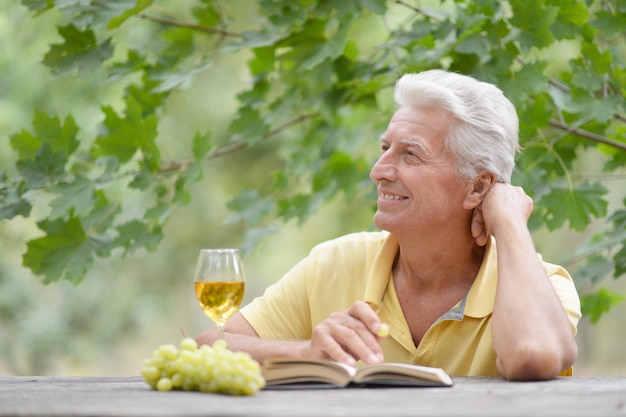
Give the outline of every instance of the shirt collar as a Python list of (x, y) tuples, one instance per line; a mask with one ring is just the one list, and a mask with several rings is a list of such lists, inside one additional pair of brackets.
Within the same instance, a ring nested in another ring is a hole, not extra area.
[(497, 285), (497, 256), (495, 239), (492, 236), (488, 241), (482, 263), (478, 273), (468, 293), (465, 298), (465, 304), (464, 315), (476, 318), (481, 318), (491, 314), (493, 310)]
[[(463, 315), (477, 318), (482, 318), (492, 313), (493, 309), (497, 284), (497, 257), (495, 239), (491, 236), (487, 243), (483, 260), (480, 269), (467, 295), (456, 307), (464, 307)], [(399, 246), (398, 242), (392, 234), (388, 234), (376, 256), (371, 268), (364, 296), (364, 301), (368, 302), (375, 311), (379, 311), (391, 276), (391, 271)]]
[(364, 295), (364, 300), (377, 312), (379, 312), (388, 286), (394, 261), (398, 251), (399, 245), (395, 237), (389, 233), (383, 242), (375, 257), (370, 270), (368, 279)]

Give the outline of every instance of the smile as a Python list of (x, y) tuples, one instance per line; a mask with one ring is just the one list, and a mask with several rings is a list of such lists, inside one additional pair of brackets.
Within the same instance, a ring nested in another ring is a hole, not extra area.
[(407, 198), (402, 196), (390, 194), (385, 194), (381, 193), (380, 195), (379, 193), (379, 198), (385, 200), (403, 200)]

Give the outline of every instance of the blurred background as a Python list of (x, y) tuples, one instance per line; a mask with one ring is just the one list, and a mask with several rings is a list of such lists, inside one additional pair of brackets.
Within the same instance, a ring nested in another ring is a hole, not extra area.
[[(202, 314), (193, 294), (192, 276), (199, 248), (236, 246), (241, 243), (243, 230), (240, 225), (224, 223), (229, 214), (225, 203), (278, 163), (271, 142), (250, 152), (243, 151), (216, 160), (206, 167), (204, 180), (194, 186), (192, 203), (176, 210), (165, 230), (165, 236), (156, 253), (140, 253), (124, 258), (117, 256), (98, 262), (83, 282), (75, 286), (64, 280), (46, 285), (21, 264), (28, 240), (39, 235), (33, 220), (19, 217), (0, 221), (0, 375), (138, 375), (143, 361), (162, 343), (177, 343), (185, 335), (194, 336), (213, 324)], [(58, 101), (58, 106), (77, 111), (90, 96), (91, 86), (67, 80), (50, 85), (49, 75), (39, 63), (49, 41), (57, 36), (52, 20), (39, 19), (36, 26), (18, 0), (5, 0), (0, 5), (0, 170), (12, 171), (15, 159), (7, 137), (29, 126), (34, 106), (42, 100)], [(345, 233), (371, 229), (373, 200), (338, 201), (322, 208), (305, 225), (288, 224), (266, 239), (244, 260), (247, 278), (245, 304), (261, 293), (265, 287), (277, 280), (316, 244)], [(225, 130), (235, 109), (234, 97), (247, 75), (243, 63), (246, 57), (235, 55), (215, 57), (215, 64), (195, 80), (193, 85), (171, 98), (168, 119), (162, 122), (161, 138), (175, 137), (181, 126), (206, 126), (217, 132)], [(584, 317), (578, 332), (579, 358), (574, 370), (577, 375), (626, 375), (626, 304), (621, 303), (593, 325)], [(572, 248), (591, 231), (583, 233), (538, 231), (534, 236), (536, 245), (545, 259), (557, 263), (570, 258)], [(162, 145), (172, 156), (189, 144), (163, 139)], [(578, 169), (582, 172), (603, 162), (599, 156), (590, 153)], [(605, 184), (610, 189), (624, 189), (626, 181), (623, 176)], [(626, 279), (607, 283), (607, 287), (626, 293)], [(130, 41), (139, 41), (148, 34), (138, 30), (127, 35)], [(371, 158), (378, 153), (377, 137), (371, 137)], [(35, 207), (35, 211), (50, 210), (43, 199)], [(84, 110), (83, 121), (98, 117)], [(106, 104), (106, 95), (98, 99)]]

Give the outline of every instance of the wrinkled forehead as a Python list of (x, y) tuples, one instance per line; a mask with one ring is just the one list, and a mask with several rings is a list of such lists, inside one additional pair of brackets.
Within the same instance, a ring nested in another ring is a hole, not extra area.
[(380, 139), (384, 141), (399, 141), (404, 144), (409, 145), (414, 145), (426, 149), (430, 149), (444, 147), (451, 123), (450, 116), (447, 112), (427, 107), (403, 106), (396, 111), (392, 116), (385, 132), (381, 135)]

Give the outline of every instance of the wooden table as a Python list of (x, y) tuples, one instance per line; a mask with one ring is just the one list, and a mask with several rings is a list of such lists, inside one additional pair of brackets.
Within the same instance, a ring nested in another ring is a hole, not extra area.
[(496, 416), (500, 417), (509, 416), (626, 416), (626, 377), (573, 377), (544, 382), (510, 382), (497, 378), (454, 378), (455, 386), (448, 388), (373, 388), (329, 389), (286, 391), (264, 390), (253, 396), (243, 397), (176, 391), (161, 393), (150, 389), (140, 377), (0, 377), (0, 416), (250, 416), (361, 416)]

